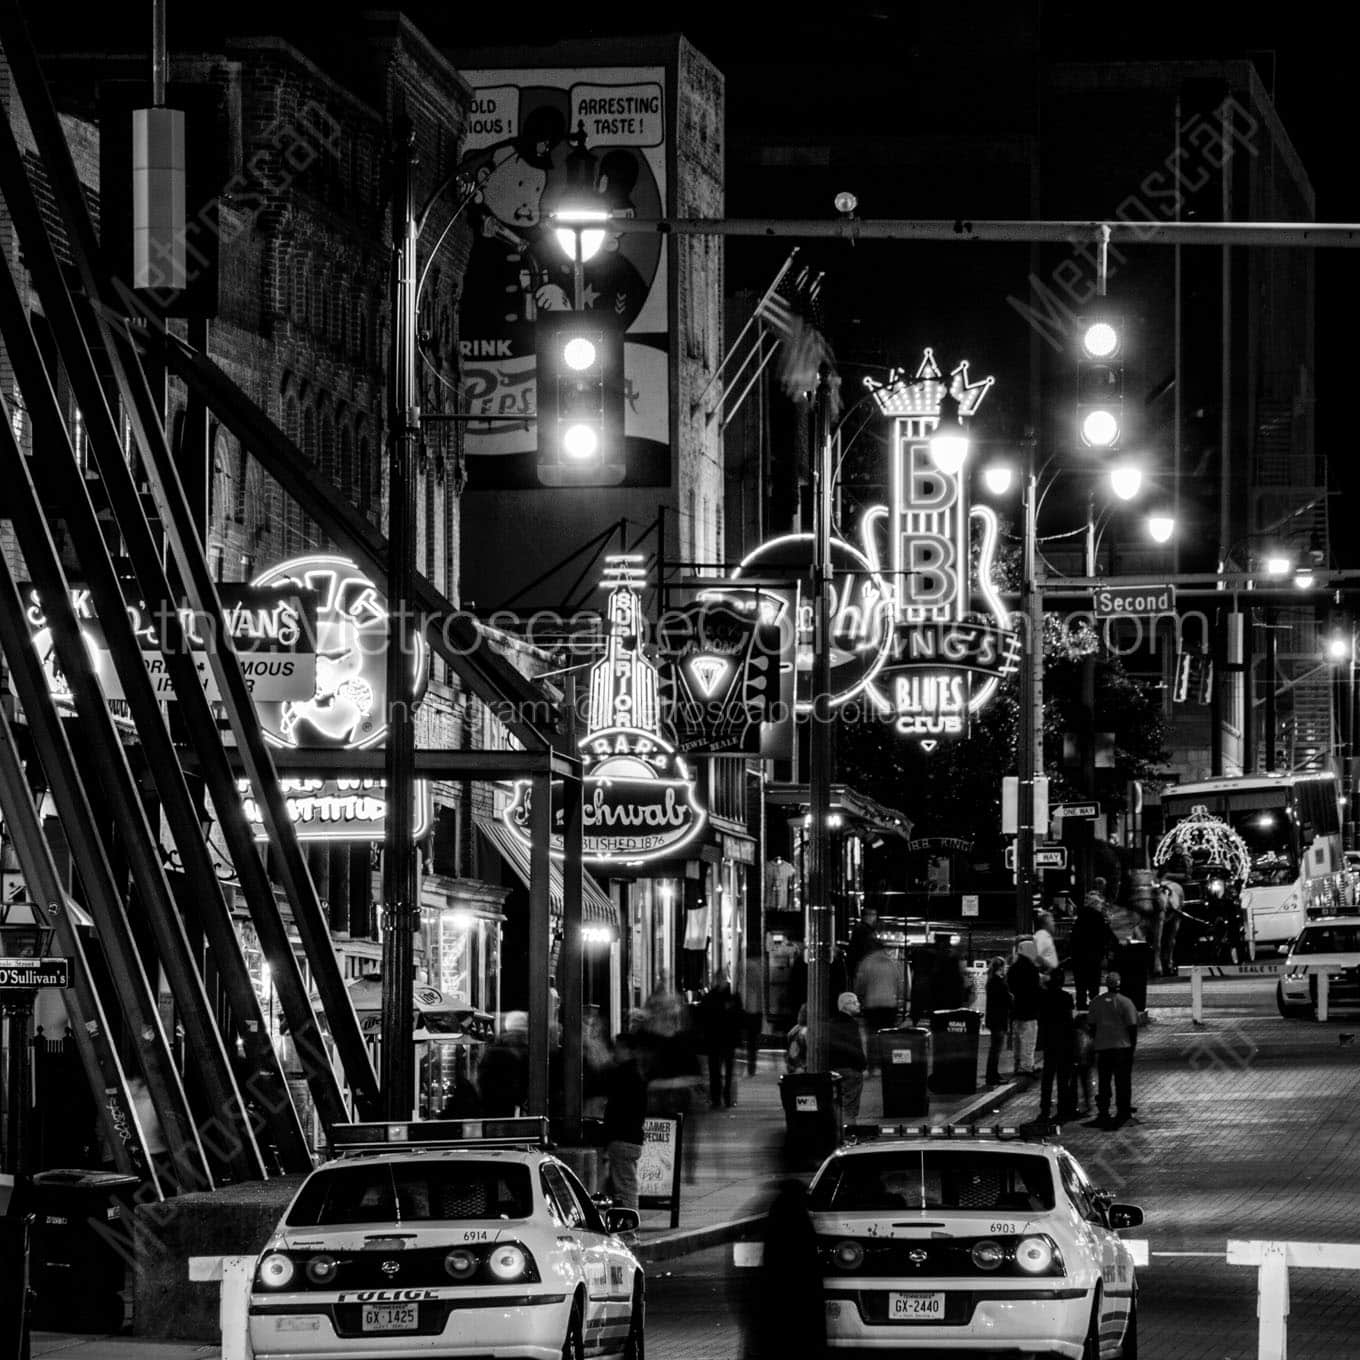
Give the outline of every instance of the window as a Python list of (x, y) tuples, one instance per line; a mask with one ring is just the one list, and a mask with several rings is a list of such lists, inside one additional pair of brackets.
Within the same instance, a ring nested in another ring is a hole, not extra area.
[(354, 1223), (395, 1223), (425, 1221), (474, 1221), (524, 1219), (532, 1214), (532, 1196), (528, 1168), (519, 1162), (413, 1161), (346, 1166), (317, 1172), (307, 1181), (287, 1217), (289, 1226), (312, 1227)]
[(1065, 1191), (1080, 1215), (1089, 1221), (1104, 1221), (1095, 1199), (1093, 1188), (1083, 1173), (1070, 1156), (1064, 1154), (1059, 1157), (1060, 1174)]
[(1309, 954), (1360, 953), (1360, 924), (1319, 927), (1307, 927), (1296, 944), (1293, 952), (1300, 955)]
[(963, 1210), (1051, 1210), (1054, 1206), (1054, 1190), (1047, 1157), (1030, 1153), (932, 1148), (916, 1152), (871, 1153), (839, 1157), (821, 1174), (811, 1193), (813, 1211), (860, 1211), (891, 1212), (914, 1209)]
[(584, 1226), (584, 1214), (556, 1167), (545, 1163), (540, 1167), (540, 1173), (542, 1188), (552, 1214), (562, 1227), (579, 1228)]
[(353, 460), (353, 435), (348, 425), (343, 425), (340, 432), (338, 474), (338, 482), (340, 490), (349, 499), (353, 498), (354, 465)]

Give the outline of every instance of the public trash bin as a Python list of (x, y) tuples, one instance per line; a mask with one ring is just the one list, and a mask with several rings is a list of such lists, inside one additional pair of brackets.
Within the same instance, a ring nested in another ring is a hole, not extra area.
[(971, 1094), (976, 1091), (979, 1036), (981, 1017), (977, 1012), (967, 1009), (935, 1010), (931, 1017), (933, 1056), (930, 1089), (936, 1093)]
[(1151, 960), (1151, 946), (1142, 941), (1127, 941), (1116, 948), (1113, 967), (1121, 976), (1121, 992), (1129, 998), (1140, 1013), (1147, 1009), (1147, 989)]
[(32, 1327), (65, 1331), (119, 1332), (124, 1320), (123, 1291), (133, 1242), (130, 1200), (140, 1181), (134, 1176), (78, 1169), (61, 1169), (37, 1173), (32, 1179), (33, 1234), (31, 1256), (31, 1273), (34, 1296)]
[(0, 1216), (0, 1360), (26, 1360), (29, 1353), (27, 1343), (29, 1297), (29, 1261), (31, 1216)]
[(785, 1154), (791, 1167), (815, 1167), (840, 1144), (842, 1131), (841, 1075), (837, 1072), (784, 1074), (780, 1079), (780, 1094), (786, 1121)]
[(929, 1112), (928, 1080), (930, 1056), (930, 1032), (925, 1028), (907, 1026), (880, 1031), (875, 1037), (881, 1059), (882, 1105), (884, 1117), (923, 1116)]

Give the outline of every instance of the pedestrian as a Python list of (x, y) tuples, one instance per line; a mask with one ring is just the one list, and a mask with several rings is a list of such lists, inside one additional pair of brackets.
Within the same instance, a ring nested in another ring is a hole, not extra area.
[(712, 985), (698, 1005), (698, 1022), (708, 1067), (710, 1104), (712, 1108), (731, 1107), (733, 1103), (733, 1071), (736, 1050), (744, 1023), (742, 1004), (732, 991), (726, 969), (719, 969), (714, 976)]
[(1159, 946), (1154, 955), (1154, 964), (1160, 967), (1161, 974), (1174, 975), (1177, 971), (1175, 951), (1178, 934), (1185, 912), (1185, 894), (1183, 884), (1168, 871), (1163, 871), (1159, 886), (1163, 896), (1163, 922)]
[(1011, 996), (1011, 1015), (1015, 1038), (1015, 1071), (1018, 1076), (1033, 1078), (1036, 1074), (1035, 1063), (1041, 995), (1040, 976), (1033, 937), (1023, 936), (1017, 940), (1015, 957), (1008, 972), (1007, 980)]
[(1077, 911), (1070, 938), (1070, 948), (1074, 977), (1077, 1009), (1084, 1009), (1099, 991), (1101, 974), (1109, 951), (1111, 936), (1104, 910), (1104, 898), (1099, 888), (1103, 886), (1103, 880), (1097, 879), (1092, 891), (1087, 894)]
[(527, 1042), (528, 1015), (521, 1011), (512, 1011), (505, 1014), (501, 1035), (489, 1044), (483, 1053), (477, 1071), (477, 1085), (483, 1114), (488, 1117), (514, 1117), (523, 1108), (527, 1099), (527, 1081), (528, 1065)]
[(871, 1069), (876, 1069), (878, 1064), (877, 1031), (895, 1026), (902, 1000), (903, 982), (902, 970), (887, 950), (882, 940), (876, 935), (868, 952), (858, 965), (853, 982), (853, 990), (857, 995), (869, 1037), (868, 1054)]
[(873, 947), (878, 931), (878, 914), (876, 906), (866, 905), (863, 909), (860, 919), (852, 930), (846, 953), (846, 959), (848, 975), (852, 983), (860, 963)]
[(1057, 1090), (1056, 1118), (1059, 1122), (1073, 1118), (1075, 1113), (1075, 1074), (1076, 1044), (1073, 996), (1064, 988), (1065, 970), (1059, 964), (1047, 974), (1042, 994), (1039, 1033), (1044, 1055), (1041, 1089), (1040, 1119), (1046, 1122), (1053, 1117), (1053, 1098), (1055, 1083)]
[(841, 1075), (842, 1114), (844, 1123), (852, 1123), (858, 1119), (867, 1060), (860, 1032), (859, 1019), (861, 1008), (858, 996), (851, 990), (840, 994), (837, 999), (837, 1012), (829, 1026), (829, 1067)]
[(763, 961), (759, 955), (749, 955), (746, 960), (743, 992), (747, 1069), (747, 1076), (756, 1076), (759, 1049), (764, 1023), (764, 984)]
[(1005, 958), (999, 955), (991, 958), (986, 989), (986, 1003), (984, 1021), (990, 1035), (986, 1071), (986, 1082), (989, 1087), (999, 1084), (1001, 1079), (999, 1069), (1000, 1056), (1009, 1035), (1011, 1000), (1010, 993), (1005, 981), (1006, 963)]
[(805, 1072), (807, 1065), (808, 1043), (808, 1022), (807, 1007), (805, 1003), (800, 1009), (795, 1023), (788, 1032), (785, 1059), (785, 1071), (789, 1074)]
[(951, 945), (945, 944), (938, 949), (931, 972), (931, 993), (933, 1010), (954, 1010), (964, 1008), (969, 1002), (970, 981), (961, 958)]
[(1074, 1068), (1076, 1093), (1080, 1098), (1079, 1114), (1090, 1116), (1094, 1105), (1095, 1097), (1094, 1049), (1092, 1037), (1088, 1027), (1089, 1013), (1084, 1010), (1077, 1010), (1074, 1016), (1075, 1046)]
[[(1086, 1024), (1092, 1035), (1098, 1078), (1096, 1127), (1114, 1129), (1122, 1126), (1132, 1116), (1131, 1095), (1132, 1064), (1137, 1041), (1138, 1015), (1133, 1003), (1120, 992), (1121, 980), (1119, 973), (1112, 970), (1105, 977), (1107, 991), (1092, 1002)], [(1113, 1117), (1111, 1113), (1112, 1085), (1115, 1104)]]
[(803, 1183), (792, 1179), (782, 1183), (766, 1215), (762, 1235), (762, 1259), (747, 1315), (745, 1360), (824, 1360), (827, 1353), (823, 1273), (818, 1241)]
[(1050, 912), (1042, 910), (1035, 914), (1036, 929), (1034, 933), (1037, 961), (1042, 972), (1047, 973), (1058, 967), (1059, 959), (1054, 932), (1054, 918)]
[(638, 1205), (638, 1185), (637, 1170), (645, 1141), (644, 1124), (647, 1107), (647, 1084), (641, 1065), (641, 1056), (630, 1034), (619, 1035), (611, 1064), (605, 1076), (605, 1097), (603, 1121), (603, 1136), (605, 1147), (607, 1189), (617, 1206), (637, 1209)]
[(789, 967), (787, 990), (789, 1009), (794, 1013), (807, 1001), (808, 969), (804, 948), (801, 943), (795, 943)]

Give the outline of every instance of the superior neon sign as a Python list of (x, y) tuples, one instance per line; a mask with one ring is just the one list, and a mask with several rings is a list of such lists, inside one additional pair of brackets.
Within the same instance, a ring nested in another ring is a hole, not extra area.
[[(643, 626), (639, 588), (643, 575), (633, 556), (608, 557), (604, 584), (611, 592), (607, 610), (608, 632), (605, 654), (591, 669), (586, 734), (578, 744), (583, 758), (583, 859), (592, 862), (643, 861), (673, 854), (691, 841), (703, 827), (707, 815), (698, 802), (693, 777), (684, 761), (662, 735), (658, 667), (643, 653)], [(502, 820), (526, 843), (531, 835), (531, 783), (520, 781)], [(562, 855), (564, 811), (561, 782), (552, 784), (551, 853)]]

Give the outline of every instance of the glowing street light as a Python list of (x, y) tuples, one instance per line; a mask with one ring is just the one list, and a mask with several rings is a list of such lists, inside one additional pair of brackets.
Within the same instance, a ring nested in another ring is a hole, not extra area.
[(1111, 487), (1115, 495), (1121, 500), (1128, 501), (1137, 496), (1142, 484), (1142, 471), (1137, 465), (1125, 463), (1115, 466), (1109, 473)]
[(984, 484), (989, 494), (996, 496), (1004, 495), (1009, 491), (1013, 481), (1013, 469), (1006, 463), (995, 463), (987, 466), (983, 471), (983, 478)]
[(1116, 328), (1108, 322), (1102, 320), (1091, 323), (1083, 334), (1082, 344), (1084, 352), (1091, 358), (1102, 359), (1111, 357), (1119, 348), (1119, 337)]
[(1148, 516), (1146, 526), (1149, 534), (1154, 541), (1159, 544), (1165, 544), (1171, 539), (1175, 530), (1175, 521), (1173, 517), (1166, 514), (1153, 514)]
[(582, 263), (590, 261), (601, 249), (607, 233), (603, 226), (591, 226), (587, 224), (608, 222), (610, 214), (606, 210), (589, 208), (559, 208), (551, 217), (555, 238), (560, 248), (569, 259), (575, 260), (577, 256), (577, 242), (579, 238), (579, 258)]
[(1292, 565), (1291, 559), (1285, 556), (1274, 554), (1265, 557), (1264, 568), (1267, 575), (1273, 577), (1282, 577), (1288, 575)]
[(1347, 659), (1351, 652), (1351, 645), (1349, 640), (1342, 636), (1338, 635), (1330, 638), (1327, 643), (1327, 656), (1334, 661), (1341, 661)]
[(1293, 580), (1295, 587), (1301, 590), (1311, 589), (1315, 583), (1315, 574), (1310, 568), (1300, 567), (1295, 573)]
[(969, 442), (959, 415), (959, 400), (947, 391), (942, 394), (940, 401), (940, 413), (936, 427), (930, 436), (930, 447), (932, 459), (939, 471), (947, 476), (956, 476), (961, 472), (969, 452)]

